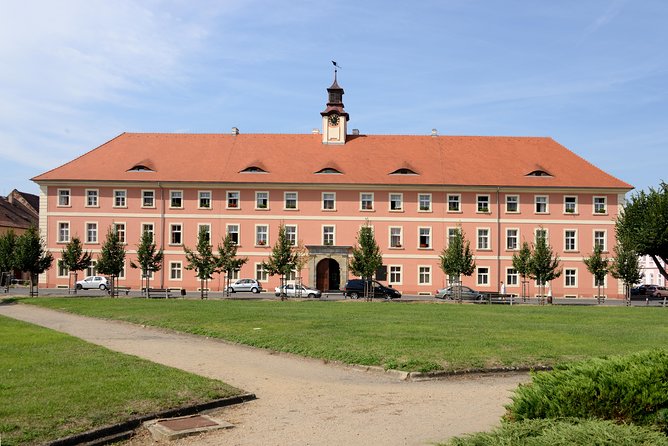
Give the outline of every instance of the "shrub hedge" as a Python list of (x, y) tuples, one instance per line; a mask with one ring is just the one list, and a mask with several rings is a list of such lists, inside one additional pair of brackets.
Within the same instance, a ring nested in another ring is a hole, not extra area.
[(517, 421), (529, 419), (575, 417), (580, 418), (596, 418), (640, 425), (651, 426), (668, 434), (668, 350), (656, 349), (623, 356), (613, 356), (606, 358), (591, 359), (557, 366), (553, 371), (532, 373), (532, 383), (519, 386), (512, 398), (512, 403), (507, 406), (506, 421)]

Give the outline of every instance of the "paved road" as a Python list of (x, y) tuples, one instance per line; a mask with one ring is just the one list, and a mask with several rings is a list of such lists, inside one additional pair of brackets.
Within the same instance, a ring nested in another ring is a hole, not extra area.
[[(220, 341), (118, 322), (99, 320), (21, 304), (0, 305), (0, 314), (58, 330), (108, 348), (148, 359), (152, 361), (223, 381), (257, 395), (258, 400), (222, 410), (217, 415), (235, 424), (236, 428), (176, 441), (173, 445), (371, 445), (423, 445), (465, 433), (488, 430), (497, 424), (512, 391), (519, 383), (529, 381), (526, 374), (461, 377), (439, 381), (405, 382), (385, 373), (360, 371), (354, 368), (236, 345)], [(152, 444), (152, 440), (145, 434), (141, 434), (130, 445)]]

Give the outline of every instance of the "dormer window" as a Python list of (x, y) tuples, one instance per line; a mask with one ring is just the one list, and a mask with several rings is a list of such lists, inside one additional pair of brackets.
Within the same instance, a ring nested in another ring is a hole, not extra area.
[(334, 168), (328, 167), (315, 172), (317, 174), (341, 174), (343, 173), (338, 170)]
[(535, 170), (527, 174), (526, 176), (541, 177), (551, 177), (552, 175), (545, 171), (538, 169), (540, 170)]
[(266, 171), (260, 167), (256, 166), (250, 166), (239, 172), (242, 173), (267, 173), (267, 171)]
[(400, 168), (390, 173), (390, 175), (418, 175), (416, 172), (409, 168)]
[(130, 172), (153, 172), (153, 170), (146, 166), (141, 164), (137, 164), (127, 171)]

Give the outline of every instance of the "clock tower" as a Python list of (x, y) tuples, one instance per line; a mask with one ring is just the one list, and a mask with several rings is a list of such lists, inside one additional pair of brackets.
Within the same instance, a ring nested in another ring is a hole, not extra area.
[(322, 117), (322, 144), (345, 144), (346, 138), (347, 121), (349, 120), (349, 115), (344, 109), (342, 98), (344, 91), (337, 83), (337, 71), (335, 70), (334, 82), (328, 89), (328, 100), (326, 109), (320, 113)]

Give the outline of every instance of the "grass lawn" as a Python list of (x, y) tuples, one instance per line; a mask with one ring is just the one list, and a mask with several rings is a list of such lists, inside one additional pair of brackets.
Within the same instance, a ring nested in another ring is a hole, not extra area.
[(41, 444), (47, 441), (127, 419), (134, 415), (149, 413), (195, 402), (202, 402), (243, 393), (222, 382), (208, 379), (102, 348), (54, 331), (0, 316), (0, 338), (2, 342), (0, 349), (0, 441), (2, 445), (28, 444)]
[(552, 365), (558, 362), (589, 357), (628, 353), (668, 344), (668, 313), (660, 308), (617, 307), (509, 306), (389, 303), (383, 302), (317, 301), (160, 300), (93, 298), (41, 298), (22, 300), (28, 303), (99, 317), (157, 326), (305, 356), (356, 364), (375, 365), (409, 371), (454, 370), (482, 367)]

